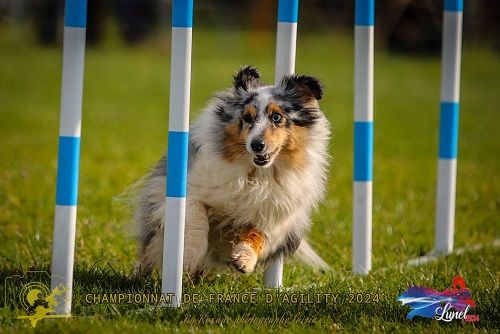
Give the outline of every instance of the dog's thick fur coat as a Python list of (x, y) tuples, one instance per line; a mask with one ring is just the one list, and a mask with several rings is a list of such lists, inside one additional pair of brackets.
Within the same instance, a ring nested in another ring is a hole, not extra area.
[[(245, 67), (240, 70), (234, 78), (233, 88), (220, 93), (190, 128), (188, 187), (184, 248), (184, 270), (190, 274), (205, 273), (231, 265), (242, 273), (252, 272), (258, 263), (265, 265), (277, 256), (293, 254), (300, 245), (302, 256), (320, 266), (326, 265), (302, 239), (309, 229), (311, 213), (324, 195), (328, 160), (329, 123), (319, 108), (318, 100), (322, 97), (323, 91), (319, 81), (311, 77), (293, 75), (284, 77), (279, 86), (265, 86), (260, 81), (260, 75), (255, 68)], [(136, 219), (139, 230), (140, 247), (137, 268), (142, 274), (147, 274), (156, 266), (161, 267), (163, 245), (165, 206), (166, 158), (163, 157), (148, 177), (140, 195)]]

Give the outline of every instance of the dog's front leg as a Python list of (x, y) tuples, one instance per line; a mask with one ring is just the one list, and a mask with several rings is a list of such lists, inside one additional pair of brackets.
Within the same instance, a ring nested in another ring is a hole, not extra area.
[(238, 240), (233, 246), (231, 254), (231, 263), (237, 270), (243, 273), (250, 273), (254, 271), (257, 260), (262, 251), (264, 244), (264, 237), (263, 233), (254, 228), (248, 228), (239, 235)]
[(185, 233), (184, 242), (184, 256), (183, 261), (184, 271), (191, 275), (196, 273), (202, 259), (206, 255), (208, 248), (208, 238), (209, 226), (207, 210), (206, 206), (198, 201), (189, 199), (189, 196), (187, 200)]

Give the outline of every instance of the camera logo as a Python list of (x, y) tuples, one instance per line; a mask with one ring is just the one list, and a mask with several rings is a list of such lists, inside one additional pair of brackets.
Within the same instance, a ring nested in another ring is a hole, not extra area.
[(33, 328), (37, 325), (38, 321), (50, 318), (66, 318), (71, 316), (68, 314), (54, 314), (59, 304), (64, 302), (64, 293), (68, 288), (61, 285), (55, 288), (51, 292), (50, 287), (50, 277), (46, 271), (29, 271), (22, 275), (13, 275), (5, 279), (5, 307), (10, 306), (19, 311), (17, 319), (29, 320)]

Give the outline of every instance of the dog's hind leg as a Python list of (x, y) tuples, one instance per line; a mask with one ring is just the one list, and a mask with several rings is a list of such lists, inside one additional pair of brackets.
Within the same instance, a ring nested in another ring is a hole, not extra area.
[(158, 173), (158, 175), (152, 174), (147, 178), (143, 189), (138, 198), (138, 205), (135, 218), (139, 244), (139, 254), (134, 270), (136, 274), (148, 275), (152, 271), (155, 266), (161, 267), (163, 243), (163, 224), (165, 213), (165, 176)]
[(161, 224), (156, 231), (142, 251), (140, 252), (139, 257), (134, 267), (134, 274), (149, 275), (156, 266), (161, 272), (162, 265), (163, 245), (163, 224)]
[(200, 268), (202, 258), (206, 255), (208, 248), (208, 241), (209, 225), (207, 207), (201, 203), (188, 197), (186, 205), (186, 220), (184, 242), (184, 260), (183, 258), (184, 271), (191, 275), (195, 274)]

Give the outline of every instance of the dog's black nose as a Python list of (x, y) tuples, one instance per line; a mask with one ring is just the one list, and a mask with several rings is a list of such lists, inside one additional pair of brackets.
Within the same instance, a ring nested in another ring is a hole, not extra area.
[(254, 152), (256, 153), (260, 153), (264, 150), (265, 146), (265, 144), (263, 140), (261, 139), (254, 139), (251, 143), (251, 147)]

